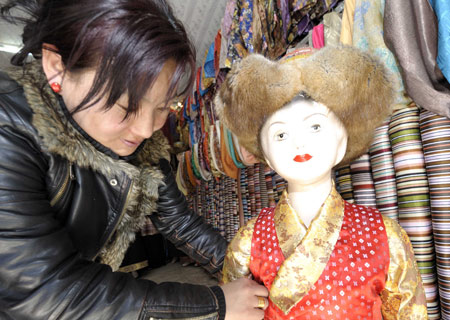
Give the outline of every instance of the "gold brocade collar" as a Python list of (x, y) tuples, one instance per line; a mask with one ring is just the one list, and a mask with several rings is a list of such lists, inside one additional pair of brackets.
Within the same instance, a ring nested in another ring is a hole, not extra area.
[(283, 254), (286, 259), (280, 267), (270, 289), (270, 300), (281, 310), (286, 314), (307, 294), (312, 286), (318, 280), (326, 266), (339, 236), (344, 216), (344, 201), (334, 187), (322, 206), (318, 215), (311, 223), (310, 227), (306, 229), (303, 223), (289, 203), (286, 190), (277, 205), (274, 218), (279, 244)]

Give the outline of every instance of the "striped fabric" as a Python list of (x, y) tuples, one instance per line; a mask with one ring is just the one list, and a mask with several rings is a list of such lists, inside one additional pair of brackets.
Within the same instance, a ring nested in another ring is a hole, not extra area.
[(368, 154), (364, 154), (350, 164), (351, 180), (355, 202), (360, 205), (376, 208), (375, 189), (372, 177), (371, 170), (370, 160)]
[(423, 143), (423, 148), (430, 192), (431, 214), (432, 216), (438, 280), (442, 315), (442, 319), (450, 319), (450, 119), (435, 114), (429, 111), (421, 110), (420, 115), (420, 130)]
[(237, 181), (226, 176), (224, 176), (218, 179), (212, 179), (209, 181), (202, 180), (194, 193), (187, 197), (189, 205), (196, 213), (200, 215), (211, 225), (217, 230), (230, 242), (237, 232), (240, 225), (239, 216), (239, 206), (237, 194)]
[(384, 215), (394, 220), (398, 221), (397, 191), (396, 186), (394, 166), (392, 152), (388, 132), (388, 122), (387, 122), (375, 130), (374, 139), (369, 149), (371, 168), (372, 166), (372, 175), (375, 188), (376, 198), (376, 205), (379, 211)]
[(259, 178), (261, 194), (261, 206), (264, 208), (269, 206), (269, 200), (267, 187), (265, 179), (266, 164), (260, 163), (258, 164), (259, 168)]
[(428, 306), (428, 311), (431, 316), (436, 313), (436, 289), (435, 258), (429, 201), (429, 192), (419, 127), (419, 108), (414, 104), (394, 112), (390, 121), (388, 131), (393, 154), (398, 200), (399, 222), (410, 238), (425, 288)]
[(343, 199), (351, 203), (354, 203), (354, 196), (353, 192), (352, 181), (350, 171), (350, 166), (348, 165), (346, 166), (342, 166), (336, 169), (335, 173), (336, 179), (336, 188), (338, 192), (339, 192)]

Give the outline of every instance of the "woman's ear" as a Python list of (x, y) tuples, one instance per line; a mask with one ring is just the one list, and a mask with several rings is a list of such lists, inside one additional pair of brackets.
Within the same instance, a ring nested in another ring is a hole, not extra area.
[(63, 77), (64, 71), (64, 65), (61, 56), (57, 53), (57, 49), (54, 45), (46, 44), (44, 42), (42, 50), (42, 64), (43, 70), (46, 76), (49, 83), (57, 83), (61, 85)]

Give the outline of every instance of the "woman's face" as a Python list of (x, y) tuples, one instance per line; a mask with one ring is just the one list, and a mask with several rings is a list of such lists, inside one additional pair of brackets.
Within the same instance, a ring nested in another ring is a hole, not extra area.
[[(105, 111), (103, 108), (107, 98), (102, 98), (99, 102), (88, 108), (73, 114), (73, 118), (82, 129), (98, 142), (107, 147), (120, 156), (126, 156), (132, 154), (144, 140), (150, 138), (154, 132), (162, 128), (166, 120), (170, 110), (170, 106), (166, 104), (166, 95), (168, 90), (171, 77), (175, 68), (175, 63), (169, 61), (164, 66), (153, 86), (147, 93), (141, 101), (139, 110), (136, 115), (131, 115), (124, 121), (129, 97), (125, 94), (119, 99), (113, 107)], [(95, 71), (88, 71), (80, 75), (74, 77), (66, 76), (63, 82), (63, 88), (61, 94), (69, 111), (71, 111), (81, 102), (83, 97), (86, 96), (93, 83), (95, 75)]]
[(306, 100), (302, 100), (294, 102), (279, 110), (270, 116), (262, 128), (260, 136), (265, 158), (270, 167), (275, 170), (278, 174), (288, 181), (290, 189), (296, 186), (307, 185), (311, 186), (331, 177), (331, 169), (342, 160), (346, 150), (347, 134), (339, 119), (325, 105)]

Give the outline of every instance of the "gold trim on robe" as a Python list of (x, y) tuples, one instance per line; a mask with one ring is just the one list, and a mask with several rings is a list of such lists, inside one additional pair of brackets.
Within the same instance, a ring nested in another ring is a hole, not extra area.
[(247, 277), (251, 273), (249, 268), (251, 255), (251, 247), (253, 232), (257, 217), (255, 217), (248, 221), (244, 226), (239, 229), (237, 233), (228, 246), (224, 261), (222, 279), (221, 283), (227, 283), (243, 277)]
[(284, 191), (275, 211), (274, 220), (280, 246), (286, 259), (282, 264), (272, 284), (269, 294), (271, 301), (282, 311), (286, 314), (306, 295), (322, 274), (338, 240), (344, 216), (345, 203), (334, 187), (330, 193), (302, 239), (297, 243), (288, 237), (295, 229), (300, 230), (304, 229), (304, 224), (297, 216), (293, 208), (289, 205), (286, 191)]
[(390, 255), (390, 264), (384, 290), (380, 294), (382, 302), (382, 312), (384, 320), (398, 320), (405, 319), (418, 320), (427, 319), (427, 311), (425, 294), (421, 278), (414, 255), (412, 246), (406, 233), (397, 222), (388, 218), (383, 216), (383, 220), (388, 239)]

